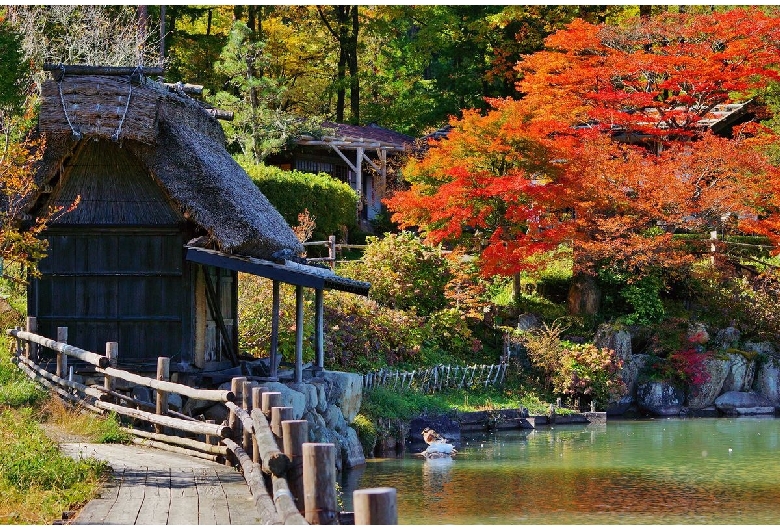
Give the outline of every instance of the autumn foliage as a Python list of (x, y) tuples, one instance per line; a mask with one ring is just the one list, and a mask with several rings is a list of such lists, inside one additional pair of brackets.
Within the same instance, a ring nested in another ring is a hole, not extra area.
[[(545, 50), (525, 57), (516, 67), (522, 99), (490, 100), (492, 109), (485, 113), (465, 112), (447, 139), (433, 144), (424, 157), (409, 164), (404, 172), (412, 187), (387, 201), (394, 220), (403, 227), (419, 227), (431, 243), (448, 242), (481, 252), (483, 274), (511, 274), (533, 266), (527, 258), (570, 242), (578, 272), (592, 272), (606, 261), (638, 276), (658, 269), (679, 270), (707, 249), (673, 238), (673, 233), (707, 233), (727, 222), (742, 233), (763, 235), (780, 244), (780, 173), (765, 149), (777, 141), (776, 135), (758, 121), (767, 114), (761, 100), (767, 87), (780, 78), (780, 19), (750, 8), (703, 15), (667, 13), (649, 20), (635, 20), (622, 26), (595, 25), (578, 20), (547, 38)], [(723, 123), (723, 111), (736, 112), (737, 123)]]

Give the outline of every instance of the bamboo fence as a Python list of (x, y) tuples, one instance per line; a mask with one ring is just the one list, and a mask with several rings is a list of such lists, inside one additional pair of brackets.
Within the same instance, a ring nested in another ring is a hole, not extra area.
[(431, 394), (450, 388), (500, 387), (504, 383), (507, 365), (503, 363), (498, 364), (462, 366), (440, 365), (421, 370), (405, 371), (383, 368), (363, 375), (363, 389), (369, 389), (379, 387), (384, 387), (396, 390), (409, 389), (415, 389), (421, 392)]

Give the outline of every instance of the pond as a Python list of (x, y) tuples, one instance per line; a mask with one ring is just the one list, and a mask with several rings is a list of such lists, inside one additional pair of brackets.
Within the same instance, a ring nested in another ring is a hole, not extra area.
[(696, 419), (611, 420), (605, 425), (555, 426), (533, 430), (463, 435), (456, 458), (428, 460), (409, 454), (398, 458), (370, 459), (366, 466), (346, 473), (342, 485), (345, 508), (350, 512), (353, 489), (384, 486), (397, 488), (399, 524), (777, 524), (780, 518), (780, 418), (700, 418)]

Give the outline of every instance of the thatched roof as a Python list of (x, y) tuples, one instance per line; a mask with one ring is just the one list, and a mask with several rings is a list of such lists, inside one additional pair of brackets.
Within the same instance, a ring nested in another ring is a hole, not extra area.
[[(301, 253), (302, 247), (289, 226), (226, 150), (224, 133), (216, 119), (198, 102), (149, 79), (132, 85), (129, 76), (90, 76), (64, 76), (61, 84), (49, 80), (43, 86), (39, 130), (47, 143), (35, 177), (43, 191), (49, 184), (54, 188), (51, 197), (63, 192), (61, 178), (66, 161), (91, 140), (112, 141), (132, 157), (159, 184), (172, 208), (204, 230), (210, 238), (209, 246), (224, 252), (266, 258), (283, 248)], [(31, 209), (42, 206), (49, 199), (42, 194)], [(149, 198), (148, 205), (157, 198)]]

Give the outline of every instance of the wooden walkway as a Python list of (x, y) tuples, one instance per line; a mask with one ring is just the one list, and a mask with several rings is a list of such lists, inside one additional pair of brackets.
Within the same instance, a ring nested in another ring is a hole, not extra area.
[(69, 524), (176, 525), (262, 524), (258, 510), (243, 476), (232, 468), (197, 458), (179, 455), (146, 447), (102, 444), (66, 443), (60, 445), (62, 452), (74, 458), (95, 458), (109, 462), (113, 470), (112, 480), (104, 487), (99, 496), (88, 503)]

